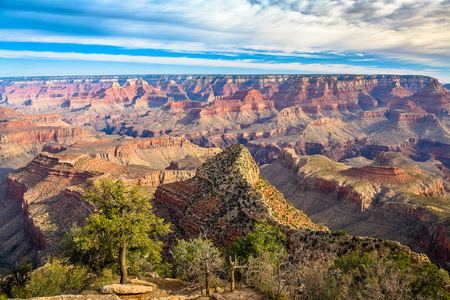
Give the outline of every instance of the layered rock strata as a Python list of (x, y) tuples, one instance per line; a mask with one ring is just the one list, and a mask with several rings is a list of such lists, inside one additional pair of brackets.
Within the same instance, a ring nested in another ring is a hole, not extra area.
[[(2, 104), (26, 113), (57, 113), (62, 116), (64, 121), (77, 126), (86, 126), (109, 134), (116, 133), (137, 137), (180, 136), (202, 146), (216, 146), (224, 148), (239, 142), (249, 147), (255, 157), (261, 157), (263, 153), (287, 147), (296, 149), (298, 154), (322, 154), (336, 160), (363, 155), (371, 159), (382, 151), (399, 151), (416, 159), (424, 159), (437, 153), (439, 146), (425, 149), (417, 144), (429, 142), (445, 146), (450, 144), (450, 117), (448, 113), (450, 94), (436, 79), (420, 76), (374, 75), (331, 75), (183, 76), (145, 76), (141, 78), (135, 76), (30, 78), (21, 80), (7, 79), (0, 82)], [(449, 157), (441, 155), (444, 165), (450, 167)], [(270, 160), (258, 161), (259, 165)]]
[[(271, 223), (279, 225), (287, 230), (299, 228), (306, 228), (318, 230), (325, 228), (312, 222), (304, 213), (296, 209), (289, 203), (285, 201), (281, 193), (276, 190), (269, 182), (260, 176), (258, 167), (245, 147), (238, 144), (230, 147), (205, 163), (198, 169), (195, 177), (186, 181), (161, 185), (155, 192), (155, 205), (158, 214), (173, 224), (173, 235), (177, 238), (186, 238), (195, 237), (201, 234), (205, 234), (219, 245), (228, 245), (251, 229), (254, 222), (261, 219), (267, 220)], [(174, 236), (169, 239), (174, 241)]]
[[(83, 196), (93, 182), (105, 178), (121, 178), (129, 183), (145, 186), (149, 193), (153, 192), (158, 185), (191, 178), (194, 174), (195, 167), (221, 150), (217, 149), (203, 149), (179, 138), (156, 138), (154, 139), (111, 139), (77, 143), (71, 147), (61, 148), (56, 145), (48, 145), (47, 149), (56, 153), (41, 152), (30, 164), (8, 176), (6, 200), (1, 202), (15, 208), (14, 213), (8, 213), (8, 219), (19, 219), (28, 238), (28, 242), (24, 242), (31, 244), (34, 251), (30, 253), (20, 251), (14, 255), (5, 248), (0, 254), (4, 260), (9, 261), (14, 258), (29, 255), (33, 258), (37, 258), (37, 250), (41, 250), (40, 257), (54, 250), (62, 236), (66, 232), (75, 224), (82, 225), (86, 217), (94, 211), (94, 207), (84, 200)], [(7, 235), (7, 228), (1, 227), (0, 234), (5, 233), (5, 245), (9, 243), (14, 244), (18, 247), (24, 241), (25, 237), (14, 234)], [(164, 170), (171, 165), (179, 161), (189, 162), (184, 170)], [(7, 212), (1, 211), (2, 217)]]
[(157, 214), (172, 223), (173, 232), (166, 240), (168, 247), (174, 246), (175, 240), (181, 238), (185, 239), (195, 237), (201, 234), (205, 235), (219, 246), (226, 246), (248, 232), (256, 220), (267, 220), (269, 224), (278, 226), (287, 237), (287, 244), (289, 249), (294, 255), (302, 251), (315, 252), (331, 252), (341, 256), (350, 250), (369, 251), (376, 249), (386, 254), (399, 254), (404, 253), (410, 255), (413, 262), (428, 261), (427, 256), (410, 251), (408, 247), (392, 241), (385, 241), (367, 237), (353, 237), (337, 232), (331, 232), (323, 226), (312, 222), (303, 212), (293, 208), (291, 204), (284, 199), (282, 194), (260, 175), (259, 170), (247, 149), (241, 145), (234, 145), (203, 164), (198, 170), (195, 177), (186, 181), (161, 185), (155, 193), (155, 205)]
[(427, 254), (435, 261), (450, 268), (450, 250), (448, 242), (450, 235), (450, 230), (446, 224), (448, 217), (448, 199), (441, 179), (427, 175), (434, 173), (438, 168), (427, 170), (431, 167), (422, 162), (424, 171), (405, 157), (397, 153), (381, 153), (370, 166), (367, 162), (357, 166), (350, 166), (332, 161), (322, 156), (297, 156), (292, 149), (283, 149), (276, 162), (262, 167), (262, 174), (270, 180), (285, 196), (296, 207), (303, 210), (313, 221), (322, 223), (333, 229), (346, 230), (349, 234), (370, 236), (376, 238), (393, 239), (411, 247), (415, 251)]

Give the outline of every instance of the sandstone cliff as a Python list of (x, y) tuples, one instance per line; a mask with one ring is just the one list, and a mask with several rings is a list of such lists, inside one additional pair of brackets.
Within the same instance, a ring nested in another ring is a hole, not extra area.
[[(132, 76), (77, 77), (9, 79), (1, 82), (0, 89), (3, 104), (29, 114), (45, 113), (61, 115), (64, 121), (75, 126), (88, 126), (93, 129), (108, 134), (117, 133), (137, 137), (179, 136), (205, 147), (215, 146), (225, 148), (236, 143), (241, 143), (249, 147), (260, 164), (271, 160), (258, 160), (265, 153), (272, 153), (274, 148), (292, 147), (299, 154), (321, 154), (337, 160), (361, 155), (371, 159), (382, 151), (400, 151), (416, 159), (424, 159), (439, 152), (437, 146), (430, 148), (421, 147), (421, 143), (431, 142), (449, 146), (448, 92), (433, 78), (420, 76), (375, 75), (290, 75), (230, 76), (226, 75), (208, 76)], [(450, 167), (449, 157), (441, 155), (444, 165)]]
[(82, 140), (87, 141), (95, 139), (92, 133), (81, 128), (75, 128), (62, 121), (61, 117), (55, 114), (49, 115), (44, 115), (26, 116), (19, 114), (8, 113), (8, 116), (0, 120), (0, 165), (16, 168), (24, 162), (29, 162), (36, 154), (40, 152), (46, 143), (53, 142), (65, 145), (69, 145)]

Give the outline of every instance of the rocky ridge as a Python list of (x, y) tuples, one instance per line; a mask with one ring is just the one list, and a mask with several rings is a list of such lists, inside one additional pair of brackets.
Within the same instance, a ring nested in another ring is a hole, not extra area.
[[(276, 190), (270, 183), (259, 175), (259, 169), (246, 148), (238, 144), (230, 147), (205, 163), (198, 169), (195, 177), (186, 181), (161, 185), (155, 192), (155, 205), (157, 213), (173, 224), (173, 231), (176, 238), (187, 238), (194, 237), (200, 234), (205, 234), (219, 245), (228, 245), (238, 237), (250, 230), (254, 221), (265, 219), (287, 229), (306, 228), (320, 230), (325, 228), (310, 221), (303, 212), (297, 210), (289, 203), (285, 201), (281, 193)], [(174, 240), (173, 236), (168, 240)]]

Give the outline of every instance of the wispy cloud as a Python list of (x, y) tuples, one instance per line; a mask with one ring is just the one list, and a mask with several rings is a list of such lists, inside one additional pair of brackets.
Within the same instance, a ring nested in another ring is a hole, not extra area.
[(226, 56), (259, 55), (313, 59), (327, 59), (330, 54), (364, 53), (372, 57), (353, 62), (368, 62), (376, 55), (378, 63), (383, 58), (395, 60), (400, 71), (409, 62), (433, 67), (450, 68), (450, 2), (439, 0), (235, 0), (193, 0), (189, 1), (175, 0), (140, 0), (132, 1), (110, 0), (85, 0), (71, 1), (49, 0), (44, 1), (24, 0), (3, 0), (0, 9), (0, 41), (114, 46), (125, 49), (158, 49), (183, 53), (215, 53)]
[[(6, 2), (3, 9), (10, 18), (27, 19), (54, 25), (54, 30), (63, 25), (81, 29), (76, 35), (85, 36), (84, 27), (90, 27), (92, 32), (102, 33), (99, 43), (104, 42), (111, 38), (127, 37), (132, 39), (131, 47), (142, 45), (139, 39), (149, 39), (167, 43), (174, 41), (199, 44), (211, 49), (216, 44), (227, 44), (239, 48), (268, 49), (291, 52), (306, 49), (353, 51), (372, 51), (402, 54), (402, 50), (408, 50), (411, 58), (430, 57), (437, 54), (449, 55), (450, 43), (450, 4), (436, 0), (421, 1), (407, 0), (363, 0), (359, 1), (347, 0), (332, 1), (320, 0), (252, 0), (248, 1), (236, 0), (202, 0), (184, 1), (176, 0), (158, 1), (144, 0), (131, 2), (115, 0), (79, 1), (62, 4), (61, 1), (51, 0), (43, 2), (37, 1), (14, 0)], [(72, 37), (74, 32), (67, 29)]]
[[(252, 60), (234, 60), (212, 59), (181, 57), (155, 57), (127, 55), (95, 54), (77, 53), (70, 52), (68, 53), (45, 51), (22, 51), (0, 50), (0, 57), (5, 58), (45, 59), (66, 60), (101, 61), (118, 62), (153, 64), (195, 66), (220, 67), (250, 69), (296, 71), (300, 72), (327, 73), (380, 74), (417, 74), (417, 71), (404, 69), (379, 68), (375, 66), (369, 67), (356, 66), (343, 64), (319, 64), (315, 63), (311, 64), (291, 63), (269, 63)], [(422, 74), (433, 76), (431, 72), (426, 72)]]

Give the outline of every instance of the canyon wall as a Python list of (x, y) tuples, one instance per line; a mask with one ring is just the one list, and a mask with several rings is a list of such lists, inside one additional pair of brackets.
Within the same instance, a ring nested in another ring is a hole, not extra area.
[(439, 262), (443, 267), (450, 268), (450, 255), (448, 244), (450, 233), (447, 222), (448, 199), (441, 179), (429, 176), (410, 160), (398, 153), (381, 153), (371, 165), (353, 167), (332, 161), (322, 156), (297, 156), (292, 149), (284, 149), (273, 164), (262, 166), (262, 174), (277, 187), (294, 206), (304, 211), (313, 221), (322, 223), (332, 229), (344, 230), (353, 235), (361, 235), (398, 241), (415, 251), (427, 254), (435, 262)]
[[(1, 227), (0, 234), (5, 244), (10, 246), (1, 249), (0, 256), (5, 263), (12, 263), (17, 258), (28, 256), (35, 261), (56, 250), (63, 235), (74, 225), (81, 226), (87, 216), (94, 211), (94, 207), (82, 197), (94, 182), (106, 178), (120, 178), (131, 184), (142, 185), (150, 196), (159, 185), (191, 178), (195, 175), (195, 168), (207, 159), (218, 153), (219, 149), (205, 149), (179, 138), (156, 138), (154, 139), (115, 139), (97, 140), (93, 142), (79, 142), (71, 146), (62, 147), (58, 144), (47, 145), (46, 149), (52, 152), (42, 152), (24, 167), (10, 174), (7, 179), (6, 199), (0, 201), (0, 205), (8, 208), (0, 211), (1, 220), (5, 219), (5, 226), (14, 221), (14, 226)], [(177, 165), (184, 167), (181, 169), (172, 168)], [(10, 252), (15, 247), (19, 250)]]

